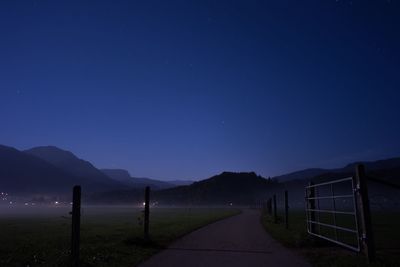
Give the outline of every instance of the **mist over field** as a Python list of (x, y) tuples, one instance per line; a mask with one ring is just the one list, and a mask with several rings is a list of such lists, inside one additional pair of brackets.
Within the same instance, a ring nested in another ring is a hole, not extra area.
[(0, 267), (266, 267), (400, 267), (400, 104), (400, 1), (324, 0), (234, 0), (137, 1), (133, 0), (59, 1), (0, 1), (0, 193)]

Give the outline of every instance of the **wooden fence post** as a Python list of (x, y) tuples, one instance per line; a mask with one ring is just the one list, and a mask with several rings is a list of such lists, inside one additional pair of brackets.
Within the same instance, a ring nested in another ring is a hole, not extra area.
[(267, 206), (268, 214), (269, 215), (271, 216), (272, 214), (272, 200), (270, 197), (267, 202)]
[(356, 165), (356, 174), (355, 178), (356, 182), (357, 202), (357, 207), (358, 209), (361, 228), (360, 232), (361, 236), (362, 249), (365, 254), (369, 263), (375, 261), (375, 247), (372, 226), (370, 207), (368, 195), (367, 180), (364, 167), (362, 164)]
[(284, 194), (284, 198), (285, 214), (285, 228), (287, 229), (289, 228), (288, 217), (289, 210), (288, 199), (288, 192), (289, 191), (285, 190)]
[[(313, 187), (314, 183), (313, 182), (309, 182), (309, 186), (313, 186), (311, 187), (309, 187), (308, 196), (308, 209), (310, 209), (306, 212), (309, 214), (309, 220), (315, 222), (315, 187)], [(310, 222), (308, 222), (309, 226), (309, 231), (310, 229), (311, 233), (315, 233), (315, 224)]]
[(79, 186), (74, 186), (73, 189), (73, 193), (72, 214), (72, 225), (71, 246), (71, 256), (72, 266), (74, 267), (78, 267), (79, 265), (80, 243), (80, 227), (81, 205), (81, 187)]
[(145, 202), (144, 219), (144, 239), (148, 241), (150, 240), (149, 233), (149, 222), (150, 204), (150, 188), (148, 185), (145, 189)]
[(277, 205), (276, 200), (276, 196), (274, 193), (273, 197), (273, 201), (274, 215), (274, 223), (277, 223), (278, 222), (277, 217)]

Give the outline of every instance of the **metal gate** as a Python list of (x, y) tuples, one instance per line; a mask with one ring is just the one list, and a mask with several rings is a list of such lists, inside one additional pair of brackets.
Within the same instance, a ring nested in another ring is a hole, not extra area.
[(367, 186), (367, 179), (364, 166), (360, 164), (355, 167), (355, 176), (316, 184), (310, 183), (305, 189), (306, 197), (306, 218), (307, 230), (309, 234), (332, 242), (357, 252), (363, 252), (367, 258), (368, 262), (373, 262), (375, 259), (375, 248)]
[(353, 177), (341, 179), (322, 183), (314, 184), (310, 183), (305, 189), (306, 201), (306, 216), (307, 232), (311, 235), (327, 240), (357, 252), (361, 251), (361, 247), (357, 207), (356, 202), (356, 184)]

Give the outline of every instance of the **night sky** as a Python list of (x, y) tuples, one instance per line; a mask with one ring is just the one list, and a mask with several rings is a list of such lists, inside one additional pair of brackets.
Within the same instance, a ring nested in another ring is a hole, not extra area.
[(71, 151), (100, 168), (126, 168), (133, 176), (163, 179), (203, 179), (223, 171), (254, 171), (264, 176), (272, 176), (308, 167), (339, 167), (352, 161), (381, 159), (400, 155), (400, 4), (397, 0), (323, 1), (274, 0), (268, 1), (163, 1), (11, 1), (0, 1), (0, 143), (22, 149), (43, 145), (54, 145)]

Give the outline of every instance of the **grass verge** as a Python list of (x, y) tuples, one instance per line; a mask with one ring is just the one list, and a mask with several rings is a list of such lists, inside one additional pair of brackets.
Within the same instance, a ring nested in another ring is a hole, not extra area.
[(270, 216), (263, 214), (261, 220), (264, 227), (269, 234), (275, 239), (279, 241), (284, 245), (296, 251), (306, 257), (313, 266), (320, 267), (351, 267), (355, 266), (366, 267), (396, 267), (400, 266), (400, 230), (398, 227), (400, 224), (400, 214), (386, 212), (374, 213), (373, 218), (373, 225), (377, 250), (377, 258), (376, 262), (372, 264), (368, 264), (364, 256), (345, 249), (326, 241), (312, 237), (307, 234), (305, 220), (305, 216), (303, 211), (292, 211), (289, 215), (289, 229), (286, 229), (280, 217), (276, 225)]
[[(96, 266), (100, 267), (105, 266), (132, 267), (154, 254), (174, 240), (192, 231), (215, 221), (240, 213), (238, 209), (212, 208), (155, 208), (151, 210), (150, 225), (151, 243), (143, 242), (143, 227), (138, 223), (142, 213), (140, 209), (134, 209), (130, 207), (84, 207), (82, 211), (81, 242), (81, 266), (86, 267)], [(0, 216), (0, 266), (14, 267), (55, 266), (69, 266), (70, 232), (70, 219), (67, 208), (48, 213), (31, 213), (30, 215), (22, 214), (8, 216), (4, 215)]]

